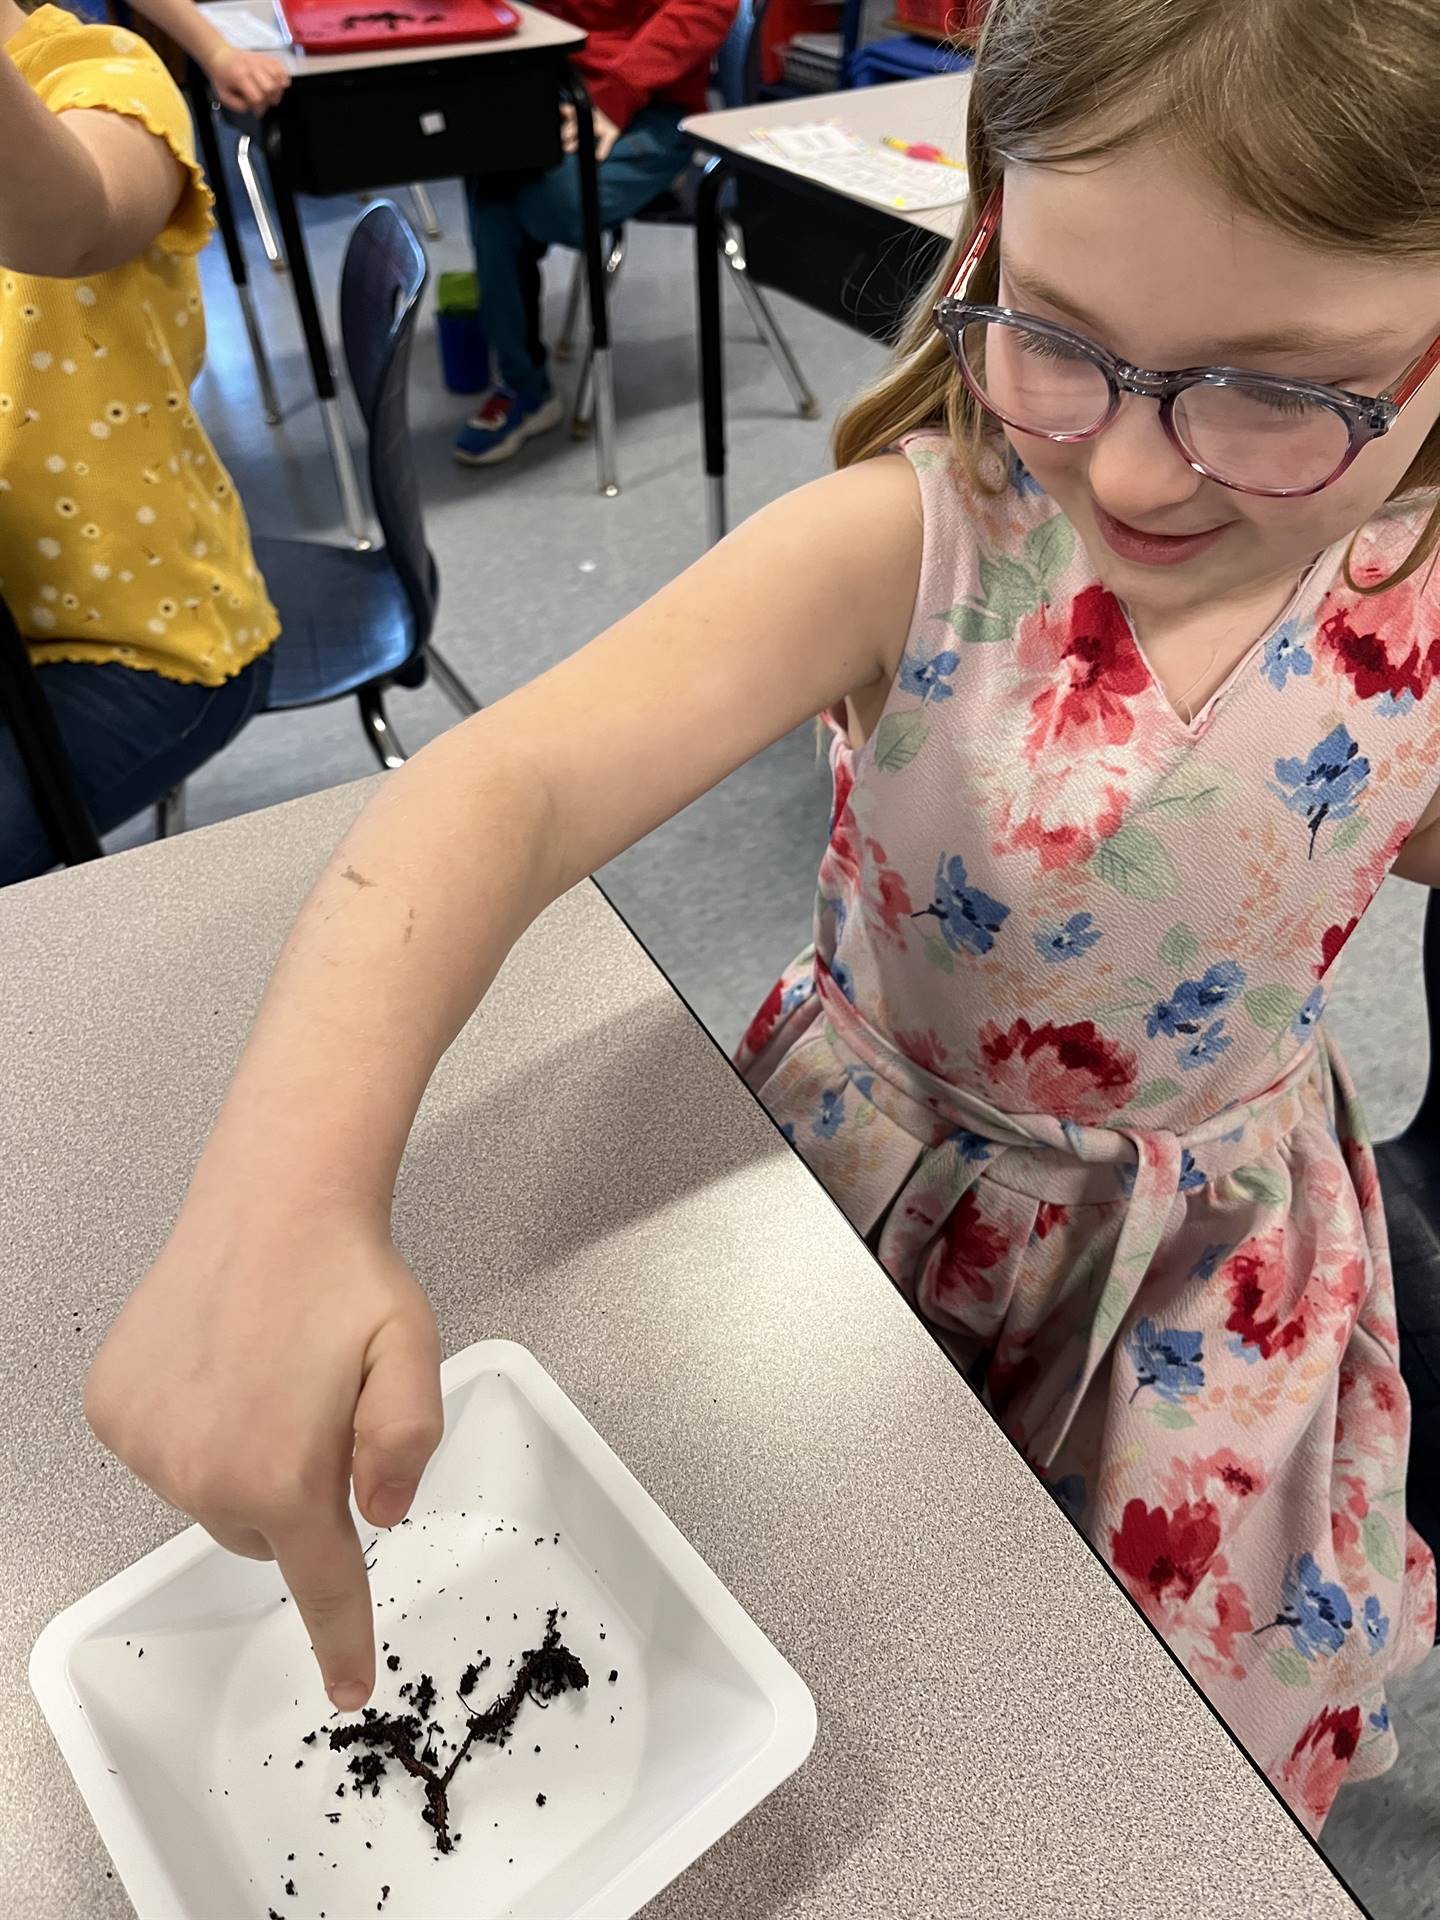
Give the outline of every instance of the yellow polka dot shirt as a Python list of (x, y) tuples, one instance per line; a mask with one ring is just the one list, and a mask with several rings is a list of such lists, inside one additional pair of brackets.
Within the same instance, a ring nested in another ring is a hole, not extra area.
[(233, 487), (191, 406), (190, 388), (204, 361), (205, 329), (196, 259), (211, 230), (211, 197), (193, 156), (191, 124), (184, 99), (153, 50), (132, 33), (85, 24), (55, 6), (45, 6), (6, 43), (10, 58), (50, 110), (103, 109), (135, 117), (170, 147), (189, 175), (168, 226), (142, 255), (87, 280), (48, 279), (0, 270), (0, 590), (37, 659), (121, 663), (185, 682), (218, 686), (266, 650), (280, 626), (256, 569), (244, 514)]

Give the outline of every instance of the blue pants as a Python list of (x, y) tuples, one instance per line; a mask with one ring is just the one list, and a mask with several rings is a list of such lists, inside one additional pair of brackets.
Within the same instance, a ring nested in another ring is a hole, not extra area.
[[(219, 688), (179, 684), (152, 672), (112, 664), (46, 663), (39, 668), (39, 677), (98, 832), (106, 834), (160, 799), (227, 744), (263, 704), (271, 675), (271, 656), (267, 653)], [(58, 858), (36, 810), (30, 780), (13, 733), (0, 719), (0, 886), (33, 877), (56, 865)]]
[[(548, 246), (555, 244), (581, 251), (583, 242), (578, 158), (569, 154), (559, 166), (535, 180), (498, 190), (481, 179), (469, 182), (468, 201), (479, 288), (481, 322), (495, 352), (499, 378), (511, 390), (529, 401), (543, 397), (549, 388), (545, 349), (539, 333), (539, 262)], [(689, 152), (679, 133), (680, 108), (653, 104), (635, 117), (598, 170), (601, 226), (607, 229), (624, 223), (670, 186), (685, 168)]]

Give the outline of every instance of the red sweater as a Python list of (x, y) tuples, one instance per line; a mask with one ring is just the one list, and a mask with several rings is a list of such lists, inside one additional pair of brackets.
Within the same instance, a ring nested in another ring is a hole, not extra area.
[(734, 19), (737, 0), (543, 0), (546, 11), (586, 31), (589, 39), (574, 61), (584, 78), (594, 105), (623, 130), (637, 113), (656, 100), (672, 103), (694, 113), (705, 110), (711, 65)]

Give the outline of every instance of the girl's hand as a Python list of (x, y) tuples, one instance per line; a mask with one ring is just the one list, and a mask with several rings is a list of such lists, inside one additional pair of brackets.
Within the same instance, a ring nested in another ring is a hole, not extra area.
[(99, 1439), (165, 1500), (200, 1522), (222, 1546), (246, 1557), (275, 1560), (301, 1612), (332, 1702), (352, 1712), (371, 1695), (375, 1672), (373, 1613), (364, 1555), (347, 1505), (352, 1476), (358, 1505), (371, 1526), (393, 1526), (403, 1518), (443, 1430), (437, 1328), (426, 1297), (375, 1217), (333, 1204), (300, 1220), (268, 1217), (260, 1206), (181, 1218), (169, 1243), (121, 1311), (91, 1367), (85, 1393), (85, 1416)]
[(225, 43), (205, 61), (207, 74), (222, 105), (234, 111), (262, 114), (277, 103), (290, 84), (290, 74), (280, 61), (266, 54), (244, 50)]

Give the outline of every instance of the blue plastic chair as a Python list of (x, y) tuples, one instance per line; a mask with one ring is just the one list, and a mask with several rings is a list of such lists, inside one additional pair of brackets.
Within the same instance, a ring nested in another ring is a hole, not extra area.
[[(258, 536), (253, 543), (258, 565), (281, 621), (264, 712), (287, 711), (355, 695), (367, 740), (385, 769), (397, 768), (406, 758), (385, 710), (383, 694), (392, 683), (415, 688), (432, 672), (442, 690), (465, 715), (479, 711), (479, 702), (430, 643), (438, 602), (438, 573), (425, 536), (408, 419), (407, 388), (413, 333), (429, 266), (414, 231), (391, 201), (380, 199), (365, 210), (349, 240), (342, 272), (340, 304), (342, 342), (350, 377), (367, 430), (369, 485), (384, 544), (371, 550)], [(157, 833), (163, 837), (183, 825), (183, 789), (176, 789), (157, 809)]]

